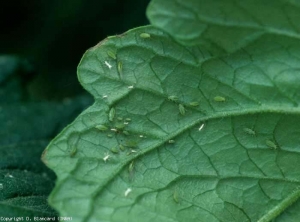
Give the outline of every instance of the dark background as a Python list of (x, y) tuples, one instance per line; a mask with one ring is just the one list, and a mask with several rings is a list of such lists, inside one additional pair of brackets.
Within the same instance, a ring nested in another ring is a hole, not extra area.
[(14, 55), (28, 60), (34, 68), (34, 75), (28, 85), (28, 89), (32, 98), (36, 100), (59, 100), (85, 93), (77, 79), (76, 68), (82, 56), (87, 49), (95, 45), (108, 36), (119, 34), (136, 27), (149, 24), (145, 14), (146, 8), (150, 0), (25, 0), (21, 0), (17, 1), (12, 0), (8, 1), (1, 1), (0, 8), (0, 23), (1, 27), (0, 42), (0, 55)]

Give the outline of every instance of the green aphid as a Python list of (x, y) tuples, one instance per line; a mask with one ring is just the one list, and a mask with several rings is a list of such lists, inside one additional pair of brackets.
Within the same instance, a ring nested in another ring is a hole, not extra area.
[(168, 99), (169, 100), (173, 102), (177, 102), (179, 100), (177, 96), (169, 96)]
[(116, 147), (112, 147), (110, 150), (111, 152), (116, 154), (119, 153), (119, 149)]
[(173, 196), (174, 201), (177, 203), (179, 203), (179, 196), (177, 191), (174, 191)]
[(150, 38), (152, 36), (148, 33), (141, 33), (140, 36), (142, 38)]
[(121, 130), (125, 128), (125, 124), (121, 123), (117, 123), (115, 126), (116, 129)]
[(266, 145), (271, 148), (273, 149), (277, 149), (277, 145), (272, 141), (270, 140), (266, 140)]
[(215, 96), (214, 99), (214, 101), (219, 102), (225, 102), (226, 101), (225, 97), (219, 96)]
[(124, 135), (129, 136), (131, 134), (127, 131), (126, 130), (122, 131)]
[(108, 118), (109, 116), (109, 121), (113, 121), (115, 116), (115, 109), (113, 108), (111, 108), (109, 112)]
[(104, 131), (109, 130), (107, 129), (109, 128), (104, 125), (98, 125), (96, 126), (95, 127), (95, 128), (101, 131)]
[(255, 131), (249, 128), (244, 128), (243, 131), (248, 134), (251, 135), (255, 135), (256, 134)]
[(134, 148), (137, 147), (137, 141), (133, 140), (128, 140), (130, 141), (126, 141), (125, 144), (126, 147)]
[(107, 55), (111, 57), (111, 58), (115, 60), (116, 58), (116, 54), (115, 53), (111, 51), (107, 51)]
[(179, 111), (181, 115), (185, 115), (185, 109), (183, 105), (181, 104), (179, 104)]
[(169, 140), (168, 143), (170, 144), (174, 144), (175, 142), (175, 140)]
[(195, 107), (199, 106), (199, 103), (197, 102), (190, 102), (189, 105)]
[(107, 134), (107, 137), (112, 138), (114, 136), (111, 134)]
[(123, 65), (121, 61), (119, 61), (117, 66), (119, 74), (120, 73), (122, 73), (122, 69)]
[(132, 161), (129, 165), (128, 169), (129, 173), (133, 172), (134, 168), (134, 161)]
[(132, 120), (130, 118), (126, 118), (125, 121), (130, 122)]
[(121, 151), (124, 151), (126, 148), (121, 144), (119, 144), (119, 147)]
[(71, 149), (69, 156), (70, 154), (70, 157), (74, 157), (76, 155), (77, 151), (77, 147), (75, 147), (77, 146), (73, 147), (72, 151)]

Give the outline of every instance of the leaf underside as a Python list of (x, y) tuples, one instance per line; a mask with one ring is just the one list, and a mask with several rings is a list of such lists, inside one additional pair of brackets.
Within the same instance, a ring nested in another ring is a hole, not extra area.
[[(86, 52), (78, 68), (78, 77), (84, 88), (94, 96), (96, 102), (85, 111), (57, 137), (53, 140), (45, 151), (44, 160), (56, 173), (59, 179), (50, 197), (50, 204), (58, 210), (61, 216), (73, 216), (74, 221), (173, 221), (255, 221), (271, 215), (274, 209), (288, 209), (275, 221), (291, 221), (299, 217), (298, 188), (300, 184), (300, 157), (299, 152), (300, 136), (300, 111), (299, 107), (300, 97), (300, 49), (297, 39), (270, 34), (249, 43), (242, 49), (228, 55), (218, 56), (208, 48), (180, 45), (161, 30), (150, 26), (134, 29), (122, 35), (108, 38)], [(296, 200), (293, 206), (286, 207)]]

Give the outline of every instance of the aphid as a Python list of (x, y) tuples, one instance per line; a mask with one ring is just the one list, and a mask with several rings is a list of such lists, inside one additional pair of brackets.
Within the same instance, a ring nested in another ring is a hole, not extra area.
[(189, 105), (194, 107), (199, 106), (199, 103), (197, 102), (192, 102), (190, 103), (189, 104)]
[(133, 170), (134, 168), (134, 161), (132, 161), (129, 165), (128, 171), (129, 171), (130, 174)]
[(270, 140), (266, 140), (266, 145), (271, 148), (273, 149), (277, 149), (277, 145), (272, 141)]
[(107, 137), (112, 138), (114, 136), (111, 134), (107, 134)]
[(175, 143), (175, 140), (170, 140), (167, 142), (171, 144)]
[(125, 128), (125, 125), (123, 123), (119, 123), (115, 125), (116, 129), (121, 130)]
[(122, 151), (126, 150), (125, 149), (125, 147), (121, 144), (120, 143), (119, 147), (121, 150)]
[(150, 38), (152, 36), (148, 33), (141, 33), (140, 36), (142, 38)]
[(107, 153), (106, 152), (104, 158), (103, 156), (103, 160), (106, 164), (106, 161), (108, 161), (110, 157), (111, 156)]
[(74, 147), (73, 148), (70, 152), (70, 157), (74, 157), (77, 152), (77, 147), (76, 146)]
[(129, 88), (127, 89), (133, 89), (135, 87), (132, 85), (127, 87)]
[(128, 122), (130, 122), (132, 120), (129, 118), (124, 119)]
[(116, 57), (115, 53), (111, 51), (107, 51), (107, 55), (111, 57), (112, 59), (116, 59)]
[(124, 122), (125, 125), (128, 125), (130, 123), (128, 122)]
[(214, 99), (214, 101), (219, 102), (225, 102), (226, 101), (225, 97), (219, 96), (215, 96)]
[(119, 61), (118, 64), (117, 69), (118, 67), (118, 72), (121, 73), (122, 73), (122, 62)]
[[(130, 141), (126, 141), (125, 146), (130, 147), (132, 148), (137, 147), (137, 142), (134, 140), (128, 140)], [(123, 132), (124, 134), (124, 131)]]
[(110, 69), (113, 67), (106, 61), (105, 60), (105, 65)]
[(95, 127), (95, 128), (101, 131), (106, 131), (108, 128), (104, 125), (98, 125), (96, 126)]
[(115, 116), (115, 109), (113, 108), (111, 108), (109, 112), (109, 116), (108, 114), (109, 118), (109, 121), (113, 121)]
[(181, 115), (185, 115), (185, 109), (183, 105), (181, 104), (179, 104), (179, 111)]
[(202, 123), (199, 128), (198, 130), (201, 131), (205, 125), (206, 124)]
[(124, 130), (123, 133), (123, 134), (127, 136), (130, 135), (129, 132)]
[(179, 199), (178, 192), (176, 191), (174, 191), (173, 196), (174, 201), (177, 203), (179, 203)]
[(107, 95), (103, 95), (102, 98), (107, 98), (108, 96)]
[(243, 128), (243, 131), (248, 134), (251, 135), (255, 135), (256, 134), (255, 131), (249, 128)]
[(113, 147), (109, 150), (111, 150), (111, 152), (116, 154), (120, 152), (119, 151), (117, 147)]
[(115, 132), (119, 131), (117, 129), (113, 128), (111, 128), (111, 131)]
[(126, 197), (132, 192), (132, 189), (131, 188), (127, 188), (127, 189), (124, 194), (125, 198)]
[(178, 97), (176, 96), (169, 96), (168, 99), (169, 100), (173, 102), (177, 102), (178, 101)]
[(139, 135), (140, 138), (144, 138), (144, 135)]

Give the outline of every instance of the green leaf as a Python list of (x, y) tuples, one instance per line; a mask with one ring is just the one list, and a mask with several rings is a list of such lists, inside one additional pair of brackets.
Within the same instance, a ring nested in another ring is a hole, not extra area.
[[(259, 221), (267, 221), (274, 218), (286, 210), (277, 221), (297, 221), (299, 214), (300, 157), (299, 152), (300, 136), (300, 92), (300, 51), (299, 42), (294, 39), (272, 35), (254, 42), (233, 54), (220, 57), (212, 57), (210, 53), (200, 47), (185, 47), (175, 42), (165, 33), (153, 27), (149, 26), (135, 29), (121, 35), (106, 39), (85, 53), (78, 68), (78, 77), (84, 88), (94, 96), (96, 102), (82, 114), (49, 144), (43, 158), (49, 167), (55, 171), (58, 177), (56, 186), (50, 196), (50, 204), (63, 216), (73, 216), (74, 221), (129, 221), (133, 222), (156, 221)], [(131, 119), (121, 130), (115, 126), (127, 118)], [(266, 144), (269, 139), (276, 145), (276, 150)], [(109, 57), (107, 51), (115, 51), (116, 59)], [(107, 126), (107, 132), (96, 128), (100, 125)], [(184, 116), (179, 108), (179, 103), (185, 109)], [(118, 62), (122, 62), (122, 73), (118, 69)], [(148, 33), (147, 38), (140, 37), (142, 33)], [(110, 151), (122, 147), (117, 153)], [(199, 106), (189, 106), (196, 101)], [(113, 108), (115, 117), (110, 117)], [(287, 207), (297, 201), (291, 208)]]
[(31, 102), (23, 103), (1, 104), (0, 115), (0, 121), (2, 124), (0, 128), (0, 155), (1, 159), (0, 164), (0, 215), (3, 217), (33, 217), (35, 216), (52, 217), (57, 214), (47, 203), (48, 196), (54, 185), (55, 177), (54, 173), (47, 168), (42, 162), (40, 158), (43, 151), (51, 139), (71, 120), (73, 115), (78, 113), (86, 103), (84, 98), (80, 98), (72, 100), (67, 100), (63, 103), (40, 102), (36, 103)]
[(300, 36), (300, 5), (298, 1), (280, 0), (268, 1), (270, 0), (247, 0), (243, 1), (225, 0), (214, 0), (210, 1), (202, 0), (174, 1), (176, 0), (152, 0), (147, 9), (147, 16), (152, 24), (166, 31), (175, 38), (178, 42), (189, 45), (200, 45), (205, 48), (209, 48), (213, 53), (232, 52), (237, 50), (256, 40), (266, 38), (271, 34), (276, 35), (285, 36), (289, 39), (299, 40)]

